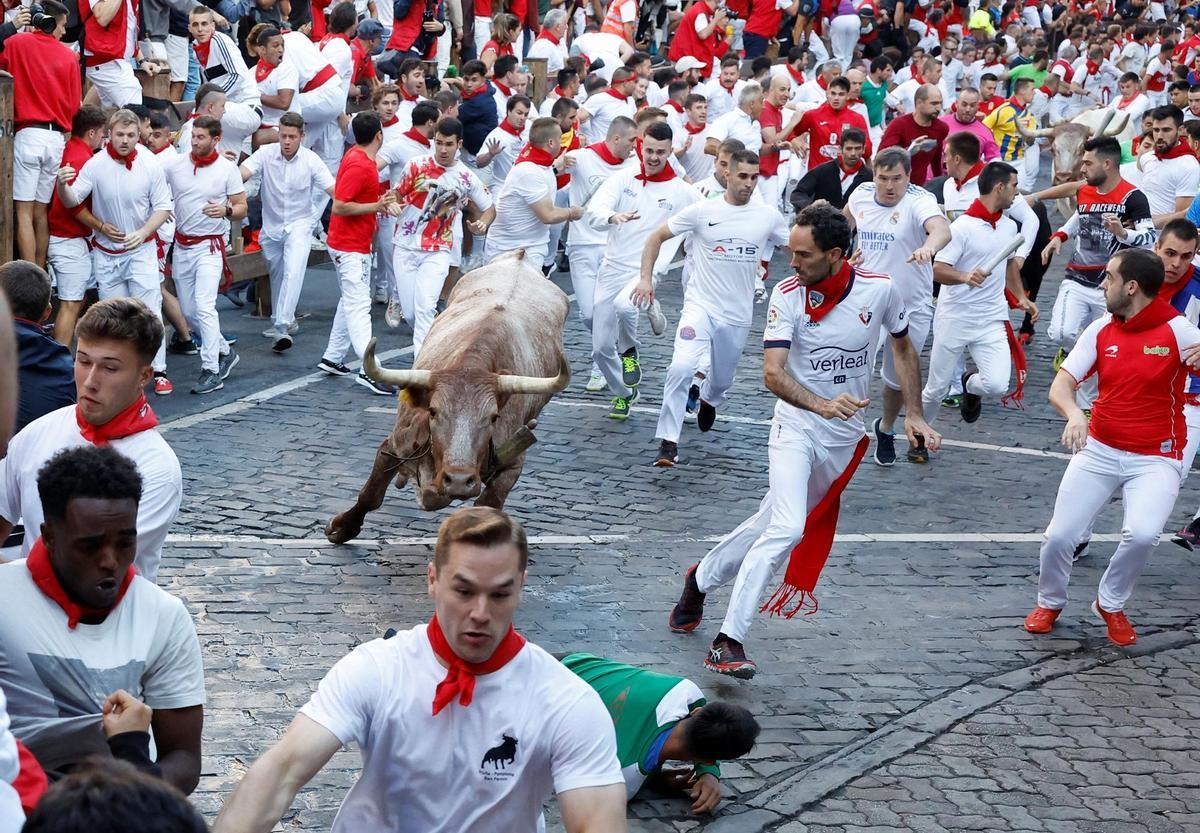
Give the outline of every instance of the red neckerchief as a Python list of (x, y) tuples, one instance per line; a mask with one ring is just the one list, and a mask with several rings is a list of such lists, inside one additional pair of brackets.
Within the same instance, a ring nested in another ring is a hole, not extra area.
[(803, 73), (797, 70), (790, 64), (785, 64), (784, 66), (796, 84), (804, 84), (804, 78)]
[(511, 87), (506, 86), (503, 82), (493, 79), (492, 82), (503, 95), (510, 98), (513, 95), (513, 91)]
[(549, 168), (555, 160), (555, 156), (547, 151), (527, 143), (516, 158), (514, 165), (524, 162), (531, 162), (540, 166)]
[(398, 116), (394, 116), (387, 121), (381, 123), (382, 128), (387, 128), (393, 126), (399, 122)]
[(1020, 102), (1018, 98), (1015, 95), (1007, 99), (1006, 103), (1008, 103), (1016, 110), (1020, 113), (1026, 109), (1026, 105)]
[(822, 90), (827, 90), (829, 81), (822, 75), (818, 75), (816, 78), (816, 82)]
[(419, 94), (409, 94), (402, 84), (399, 88), (402, 100), (413, 102), (419, 100)]
[(668, 100), (665, 104), (665, 106), (669, 107), (677, 112), (677, 113), (682, 114), (684, 110), (683, 106), (677, 102), (673, 100)]
[(137, 150), (136, 146), (125, 156), (123, 157), (116, 152), (112, 144), (107, 144), (106, 148), (109, 156), (116, 161), (124, 166), (127, 170), (131, 170), (137, 154)]
[(1141, 93), (1140, 89), (1132, 96), (1128, 98), (1122, 97), (1115, 105), (1117, 109), (1124, 109), (1130, 105)]
[(643, 183), (643, 186), (651, 182), (664, 182), (672, 180), (676, 177), (676, 173), (668, 161), (660, 172), (652, 175), (646, 173), (644, 161), (641, 161), (640, 172), (634, 178)]
[(982, 220), (989, 223), (994, 229), (1003, 212), (995, 212), (989, 211), (983, 204), (977, 197), (964, 213), (968, 216)]
[(335, 39), (341, 39), (348, 45), (350, 45), (350, 37), (343, 33), (333, 34), (335, 33), (328, 33), (319, 41), (319, 49), (323, 50), (328, 43)]
[(619, 100), (623, 102), (627, 100), (627, 96), (624, 95), (614, 87), (611, 86), (603, 91), (604, 92)]
[(706, 129), (707, 124), (697, 125), (692, 125), (690, 121), (684, 125), (687, 132), (692, 135), (698, 134)]
[(859, 161), (853, 168), (846, 168), (843, 162), (843, 157), (839, 154), (837, 159), (842, 181), (854, 176), (863, 168), (865, 163), (862, 157)]
[(961, 191), (965, 183), (980, 174), (985, 166), (984, 161), (980, 160), (975, 163), (966, 173), (962, 179), (955, 177), (953, 178), (957, 189)]
[(588, 149), (593, 151), (607, 164), (611, 166), (620, 166), (624, 160), (617, 158), (610, 150), (605, 143), (599, 142), (588, 146)]
[(500, 129), (507, 133), (516, 137), (520, 137), (522, 132), (514, 127), (505, 119), (499, 123)]
[(1193, 155), (1183, 142), (1178, 142), (1167, 151), (1162, 153), (1156, 150), (1154, 152), (1156, 157), (1161, 161)]
[(461, 95), (461, 100), (466, 101), (483, 94), (488, 91), (488, 87), (487, 83), (485, 83), (473, 91), (469, 92), (464, 89)]
[(839, 271), (814, 285), (807, 288), (805, 295), (805, 313), (811, 321), (818, 322), (830, 311), (835, 307), (845, 294), (853, 273), (849, 263), (843, 260), (842, 265)]
[(197, 41), (192, 43), (193, 49), (202, 68), (206, 66), (209, 56), (212, 40), (210, 40), (202, 44)]
[(924, 77), (920, 74), (914, 71), (911, 75), (911, 78), (917, 82), (918, 84), (922, 86), (926, 84)]
[(265, 58), (260, 58), (255, 67), (255, 76), (256, 82), (260, 83), (266, 79), (277, 66), (277, 65), (267, 62)]
[(162, 153), (172, 146), (169, 143), (156, 150), (152, 149), (151, 148), (151, 152), (157, 155)]
[(547, 29), (544, 26), (537, 37), (539, 39), (544, 39), (550, 41), (553, 45), (558, 45), (561, 41)]
[(194, 152), (190, 153), (189, 157), (194, 164), (194, 176), (199, 169), (207, 167), (213, 164), (220, 157), (215, 148), (207, 157), (196, 157)]
[(1055, 94), (1048, 88), (1048, 86), (1044, 84), (1038, 88), (1038, 91), (1044, 93), (1047, 97), (1051, 97)]
[(1090, 60), (1086, 60), (1086, 71), (1089, 76), (1098, 74), (1100, 70), (1100, 64), (1095, 63)]
[(414, 127), (402, 134), (402, 135), (425, 147), (429, 147), (431, 143), (430, 139), (422, 134)]
[(526, 640), (511, 627), (490, 658), (480, 663), (469, 663), (457, 656), (446, 639), (435, 614), (427, 627), (427, 635), (434, 654), (449, 666), (445, 678), (437, 685), (432, 706), (432, 715), (436, 715), (456, 699), (462, 707), (469, 707), (472, 701), (477, 676), (497, 671), (513, 660), (526, 644)]
[(35, 584), (42, 593), (57, 604), (67, 615), (67, 625), (70, 630), (74, 630), (83, 618), (99, 618), (107, 616), (122, 600), (136, 573), (134, 566), (130, 565), (122, 581), (115, 602), (109, 608), (89, 608), (78, 604), (71, 599), (61, 585), (50, 561), (48, 551), (41, 537), (37, 538), (27, 558), (26, 565)]
[(568, 97), (566, 92), (560, 86), (556, 85), (553, 92), (553, 96), (561, 98)]
[(103, 446), (113, 440), (120, 439), (154, 428), (159, 422), (143, 392), (134, 402), (103, 425), (96, 426), (86, 421), (77, 404), (76, 411), (77, 424), (84, 439), (95, 446)]

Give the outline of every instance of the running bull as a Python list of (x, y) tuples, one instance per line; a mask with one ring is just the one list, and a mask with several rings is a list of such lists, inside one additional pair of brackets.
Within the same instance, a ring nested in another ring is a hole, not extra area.
[(413, 480), (417, 504), (424, 510), (438, 510), (457, 500), (476, 498), (476, 504), (501, 508), (520, 475), (538, 414), (554, 394), (568, 386), (571, 372), (563, 350), (562, 335), (570, 304), (565, 294), (525, 259), (522, 250), (464, 275), (453, 292), (446, 310), (436, 319), (411, 370), (391, 370), (380, 367), (375, 358), (373, 339), (364, 358), (364, 370), (372, 379), (400, 387), (398, 414), (393, 430), (378, 448), (373, 468), (353, 507), (332, 519), (325, 530), (328, 540), (341, 544), (359, 535), (366, 514), (382, 505), (388, 483), (394, 479), (398, 489)]

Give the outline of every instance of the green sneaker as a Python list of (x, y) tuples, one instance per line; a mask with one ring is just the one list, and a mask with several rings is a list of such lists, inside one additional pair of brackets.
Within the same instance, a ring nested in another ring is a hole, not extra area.
[(636, 388), (640, 383), (642, 375), (638, 356), (635, 348), (631, 348), (621, 356), (622, 365), (623, 383), (630, 388)]
[(1064, 348), (1060, 347), (1055, 356), (1052, 363), (1052, 367), (1055, 373), (1058, 372), (1065, 359), (1067, 354)]
[(619, 420), (623, 421), (629, 419), (633, 404), (638, 400), (638, 391), (635, 389), (631, 397), (614, 397), (612, 401), (612, 408), (607, 416), (611, 419)]
[(941, 406), (949, 408), (959, 408), (961, 404), (962, 398), (962, 394), (956, 394), (954, 395), (946, 395), (941, 401)]

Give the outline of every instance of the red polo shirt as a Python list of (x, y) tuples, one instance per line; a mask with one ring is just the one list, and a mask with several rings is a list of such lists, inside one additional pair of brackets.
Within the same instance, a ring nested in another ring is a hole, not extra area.
[[(361, 147), (354, 146), (343, 157), (335, 182), (334, 200), (365, 204), (377, 202), (381, 192), (381, 185), (376, 164)], [(371, 244), (376, 228), (376, 215), (371, 213), (352, 216), (331, 215), (327, 240), (328, 247), (340, 251), (367, 254), (371, 253)]]

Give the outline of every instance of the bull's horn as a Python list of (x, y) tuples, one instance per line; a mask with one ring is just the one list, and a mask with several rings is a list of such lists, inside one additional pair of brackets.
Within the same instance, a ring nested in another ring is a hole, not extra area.
[(393, 385), (401, 389), (421, 389), (426, 388), (430, 385), (431, 372), (426, 370), (401, 370), (385, 369), (378, 364), (375, 355), (376, 339), (372, 338), (363, 357), (363, 370), (368, 377), (377, 382)]
[(498, 394), (554, 394), (566, 388), (570, 381), (571, 374), (569, 364), (564, 356), (560, 354), (560, 367), (558, 375), (554, 377), (535, 377), (511, 375), (498, 375), (496, 390)]
[(1109, 124), (1115, 115), (1115, 111), (1110, 109), (1105, 111), (1102, 119), (1096, 130), (1090, 134), (1092, 138), (1104, 136)]
[(1113, 122), (1107, 130), (1102, 132), (1103, 137), (1113, 137), (1117, 136), (1125, 129), (1128, 124), (1130, 117), (1128, 113), (1122, 113), (1119, 117), (1114, 118)]

